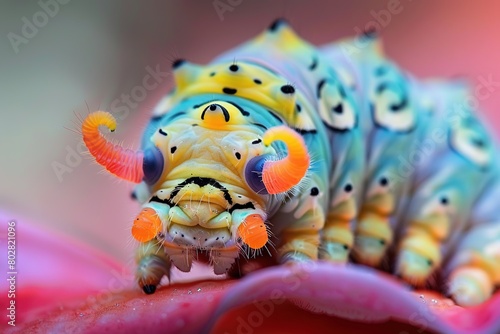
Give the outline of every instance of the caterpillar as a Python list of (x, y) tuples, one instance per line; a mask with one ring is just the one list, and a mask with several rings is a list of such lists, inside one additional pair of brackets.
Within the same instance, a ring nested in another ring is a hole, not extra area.
[(258, 37), (221, 55), (204, 67), (180, 59), (172, 62), (175, 88), (158, 103), (143, 136), (141, 151), (127, 150), (107, 140), (98, 129), (103, 125), (113, 132), (117, 123), (110, 113), (99, 111), (89, 114), (82, 124), (83, 140), (96, 161), (117, 177), (136, 183), (135, 195), (143, 208), (132, 225), (132, 235), (139, 243), (136, 255), (138, 284), (146, 294), (154, 293), (163, 276), (169, 276), (172, 265), (187, 273), (199, 251), (207, 254), (216, 274), (228, 273), (239, 257), (257, 256), (267, 249), (274, 249), (278, 263), (292, 263), (319, 259), (337, 264), (355, 263), (389, 270), (414, 287), (432, 286), (438, 274), (445, 278), (444, 291), (460, 305), (471, 306), (487, 301), (500, 283), (500, 208), (495, 204), (500, 195), (500, 175), (494, 142), (470, 104), (471, 93), (467, 84), (458, 81), (418, 80), (384, 56), (380, 40), (375, 34), (367, 33), (361, 38), (347, 39), (319, 47), (313, 46), (298, 36), (284, 20), (277, 20)]

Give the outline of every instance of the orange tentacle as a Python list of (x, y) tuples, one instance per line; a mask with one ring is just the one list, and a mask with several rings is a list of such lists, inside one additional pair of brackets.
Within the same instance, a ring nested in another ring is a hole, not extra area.
[(134, 221), (132, 228), (132, 235), (137, 241), (141, 242), (145, 242), (149, 241), (155, 237), (161, 231), (162, 227), (162, 223), (157, 213), (154, 209), (150, 208), (144, 208), (137, 217)]
[(286, 157), (277, 161), (267, 161), (264, 165), (262, 177), (263, 182), (269, 194), (275, 194), (282, 193), (289, 190), (300, 182), (305, 175), (310, 165), (310, 158), (303, 138), (295, 131), (285, 126), (278, 126), (270, 129), (264, 133), (263, 142), (265, 145), (269, 145), (274, 141), (279, 140), (286, 144), (288, 152)]
[(134, 151), (129, 149), (125, 149), (118, 145), (111, 143), (103, 137), (99, 130), (99, 126), (104, 125), (113, 132), (116, 127), (116, 120), (110, 113), (102, 111), (97, 111), (87, 116), (82, 125), (82, 129), (83, 139), (87, 147), (98, 163), (105, 167), (111, 173), (121, 178), (132, 182), (139, 183), (143, 178), (143, 153), (140, 151)]
[(264, 222), (261, 216), (257, 214), (252, 214), (247, 217), (241, 224), (238, 228), (238, 234), (242, 239), (243, 242), (253, 249), (259, 249), (265, 246), (268, 241), (268, 235), (266, 227)]

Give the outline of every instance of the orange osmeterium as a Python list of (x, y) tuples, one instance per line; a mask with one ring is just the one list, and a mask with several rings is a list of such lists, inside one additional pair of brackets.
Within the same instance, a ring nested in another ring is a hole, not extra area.
[(118, 145), (111, 143), (103, 137), (99, 130), (99, 126), (105, 126), (113, 132), (116, 127), (116, 120), (110, 113), (102, 111), (96, 111), (87, 116), (82, 125), (82, 129), (83, 139), (87, 147), (98, 163), (105, 167), (109, 172), (123, 179), (137, 183), (141, 182), (143, 175), (143, 153), (140, 151), (134, 151), (129, 149), (125, 149)]
[(162, 223), (157, 213), (154, 209), (150, 208), (144, 208), (137, 217), (134, 221), (132, 228), (132, 235), (137, 241), (141, 242), (145, 242), (149, 241), (155, 237), (161, 231), (162, 227)]
[(273, 194), (282, 193), (289, 190), (300, 182), (305, 175), (310, 165), (310, 158), (304, 141), (301, 135), (292, 129), (285, 126), (278, 126), (270, 129), (264, 133), (263, 139), (263, 143), (268, 146), (274, 141), (280, 140), (287, 146), (288, 154), (285, 158), (275, 161), (267, 161), (264, 165), (262, 179), (268, 193)]
[(265, 246), (268, 241), (268, 235), (265, 223), (261, 216), (257, 214), (252, 214), (247, 217), (241, 224), (238, 228), (238, 234), (241, 238), (243, 242), (253, 249), (259, 249)]

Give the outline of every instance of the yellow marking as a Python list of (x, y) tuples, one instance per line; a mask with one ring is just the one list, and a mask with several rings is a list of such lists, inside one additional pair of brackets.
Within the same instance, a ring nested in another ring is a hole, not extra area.
[[(294, 124), (295, 94), (286, 94), (281, 91), (281, 87), (288, 84), (284, 79), (258, 66), (252, 64), (238, 63), (239, 70), (235, 72), (229, 70), (230, 63), (209, 65), (204, 67), (197, 66), (186, 63), (174, 72), (177, 89), (173, 98), (177, 101), (179, 101), (186, 97), (204, 93), (211, 93), (224, 94), (223, 89), (227, 88), (236, 90), (235, 96), (243, 97), (261, 104), (268, 108), (277, 112), (290, 124)], [(255, 84), (254, 79), (260, 79), (262, 84)], [(212, 77), (211, 73), (216, 73)]]
[(363, 204), (363, 211), (372, 211), (381, 215), (387, 216), (393, 213), (395, 206), (395, 200), (394, 196), (390, 193), (386, 192), (387, 193), (381, 193), (368, 197)]

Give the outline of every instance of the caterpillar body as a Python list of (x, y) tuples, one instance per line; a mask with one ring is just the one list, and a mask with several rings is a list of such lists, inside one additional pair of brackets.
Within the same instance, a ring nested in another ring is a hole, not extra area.
[(461, 305), (475, 305), (488, 299), (500, 282), (500, 207), (495, 204), (500, 195), (500, 171), (491, 137), (467, 103), (470, 94), (466, 84), (458, 82), (417, 80), (384, 57), (378, 37), (368, 34), (361, 40), (345, 40), (321, 47), (316, 47), (299, 38), (284, 20), (278, 20), (258, 37), (222, 55), (204, 67), (179, 60), (173, 63), (175, 87), (157, 106), (144, 134), (141, 151), (126, 150), (106, 140), (98, 130), (102, 124), (113, 131), (117, 124), (111, 114), (100, 111), (90, 114), (81, 125), (84, 141), (97, 162), (117, 176), (138, 184), (134, 193), (143, 206), (132, 227), (132, 235), (140, 243), (137, 253), (137, 282), (146, 293), (153, 293), (163, 276), (169, 276), (171, 265), (188, 272), (198, 251), (206, 251), (217, 275), (227, 273), (240, 255), (254, 256), (264, 247), (274, 246), (279, 263), (321, 259), (344, 265), (351, 257), (355, 262), (375, 267), (391, 262), (390, 270), (413, 286), (426, 286), (439, 271), (447, 280), (445, 292)]

